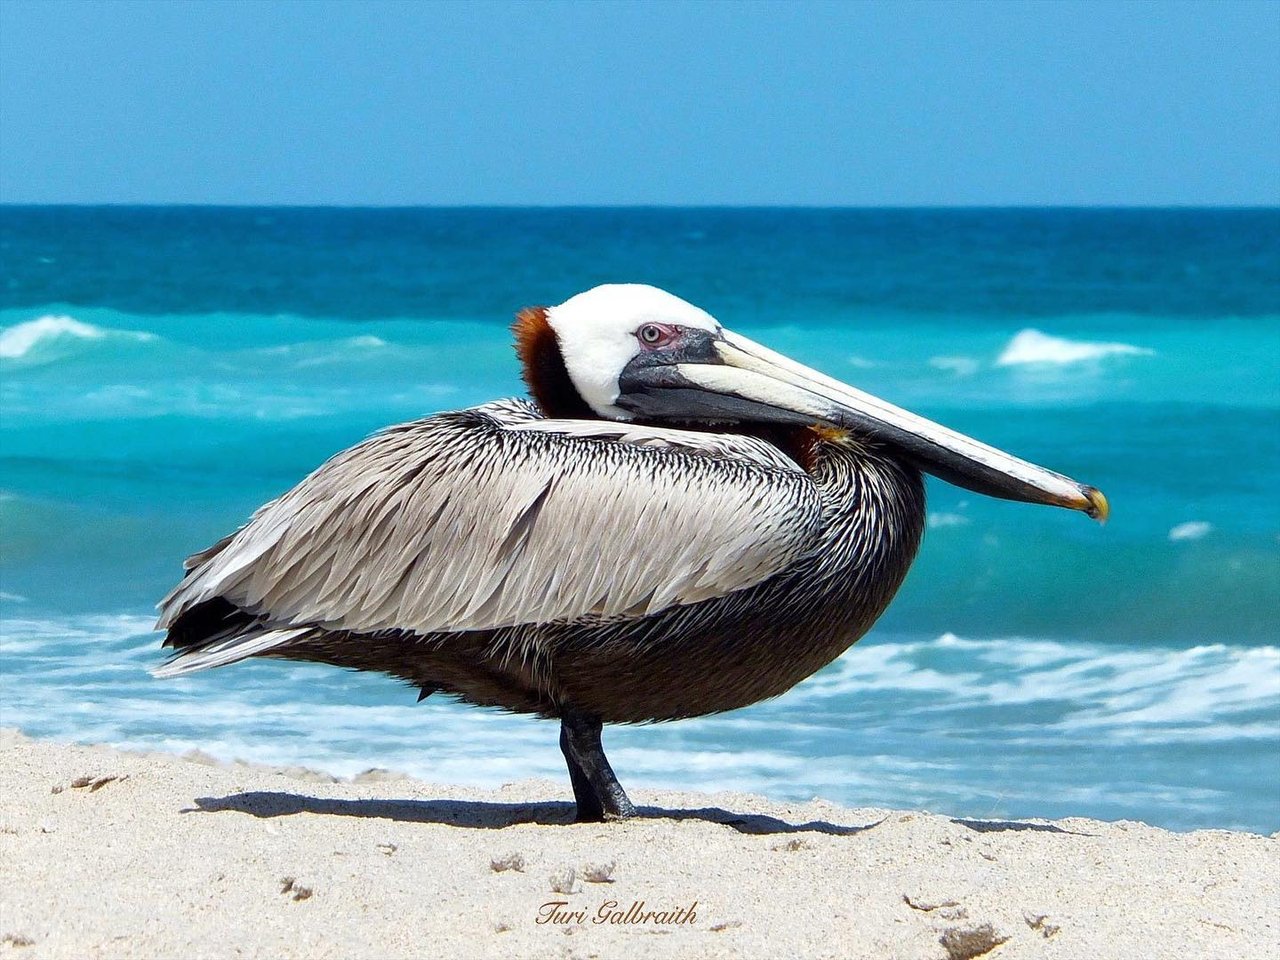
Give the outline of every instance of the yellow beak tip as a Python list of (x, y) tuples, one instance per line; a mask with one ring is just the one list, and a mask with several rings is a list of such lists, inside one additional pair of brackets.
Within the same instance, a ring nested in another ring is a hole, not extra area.
[(1093, 487), (1085, 487), (1083, 493), (1089, 505), (1084, 509), (1087, 515), (1101, 523), (1105, 523), (1110, 516), (1110, 508), (1106, 497), (1101, 491)]

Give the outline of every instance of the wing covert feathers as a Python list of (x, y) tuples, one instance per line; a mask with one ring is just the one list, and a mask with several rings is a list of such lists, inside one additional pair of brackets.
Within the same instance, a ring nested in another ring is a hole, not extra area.
[[(750, 587), (787, 567), (816, 542), (823, 505), (809, 477), (773, 446), (748, 438), (585, 421), (545, 421), (530, 403), (502, 401), (392, 427), (335, 456), (290, 491), (259, 509), (244, 528), (190, 559), (188, 575), (160, 605), (162, 629), (199, 604), (220, 596), (257, 619), (251, 652), (289, 641), (302, 628), (373, 632), (393, 629), (424, 634), (487, 629), (590, 617), (641, 616)], [(239, 659), (224, 639), (197, 668)]]

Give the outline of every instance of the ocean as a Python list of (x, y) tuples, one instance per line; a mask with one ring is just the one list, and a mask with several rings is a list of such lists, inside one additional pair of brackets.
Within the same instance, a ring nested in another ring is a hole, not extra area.
[(646, 787), (749, 790), (777, 798), (925, 809), (959, 816), (1131, 818), (1170, 828), (1280, 828), (1280, 210), (303, 209), (0, 207), (0, 722), (35, 736), (316, 767), (342, 775), (385, 766), (431, 780), (493, 785), (531, 775), (567, 781), (553, 724), (457, 705), (378, 677), (318, 666), (258, 661), (168, 682), (147, 675), (162, 659), (152, 606), (180, 576), (182, 558), (222, 536), (333, 453), (387, 424), (523, 392), (507, 329), (519, 307), (559, 302), (602, 281), (653, 282), (707, 309), (728, 326), (849, 383), (1105, 490), (1113, 517), (1104, 527), (1066, 511), (988, 500), (931, 479), (929, 524), (919, 558), (895, 602), (871, 634), (826, 669), (774, 701), (699, 721), (606, 729), (605, 745), (622, 782), (642, 801)]

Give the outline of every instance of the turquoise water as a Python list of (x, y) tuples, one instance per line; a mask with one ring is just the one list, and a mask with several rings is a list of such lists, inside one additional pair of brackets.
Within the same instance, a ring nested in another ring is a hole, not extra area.
[(1280, 211), (260, 210), (0, 207), (0, 722), (41, 735), (321, 766), (343, 774), (385, 765), (429, 778), (494, 784), (529, 774), (563, 778), (555, 726), (415, 697), (389, 680), (326, 668), (262, 662), (163, 683), (144, 673), (160, 659), (150, 608), (180, 573), (180, 558), (219, 537), (330, 454), (385, 424), (522, 391), (506, 328), (514, 311), (614, 279), (658, 283), (712, 311), (727, 325), (849, 382), (1106, 490), (1114, 515), (1104, 528), (1065, 512), (988, 500), (933, 481), (926, 543), (901, 593), (873, 634), (825, 671), (778, 700), (704, 721), (608, 731), (609, 754), (627, 786), (737, 787), (780, 797), (922, 807), (961, 815), (1128, 817), (1177, 828), (1219, 826), (1273, 832), (1280, 824)]

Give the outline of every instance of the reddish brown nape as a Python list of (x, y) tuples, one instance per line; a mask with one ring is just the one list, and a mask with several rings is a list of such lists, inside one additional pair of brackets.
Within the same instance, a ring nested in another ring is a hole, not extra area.
[(548, 321), (546, 307), (529, 307), (519, 312), (512, 327), (515, 338), (516, 351), (522, 367), (522, 374), (531, 395), (547, 417), (559, 419), (599, 419), (598, 415), (584, 401), (574, 386), (568, 374), (556, 335)]
[(779, 436), (767, 438), (801, 466), (808, 473), (812, 473), (816, 465), (818, 457), (818, 449), (825, 438), (819, 432), (817, 427), (781, 427), (775, 428)]
[(816, 424), (800, 428), (792, 435), (793, 450), (783, 449), (796, 460), (805, 471), (812, 473), (817, 464), (821, 447), (826, 444), (840, 444), (851, 439), (849, 432), (840, 428), (823, 424)]
[(797, 426), (754, 423), (745, 423), (734, 425), (720, 425), (710, 429), (717, 431), (755, 437), (774, 445), (798, 464), (804, 470), (811, 473), (817, 465), (821, 447), (825, 444), (840, 442), (849, 438), (847, 431), (819, 424)]

